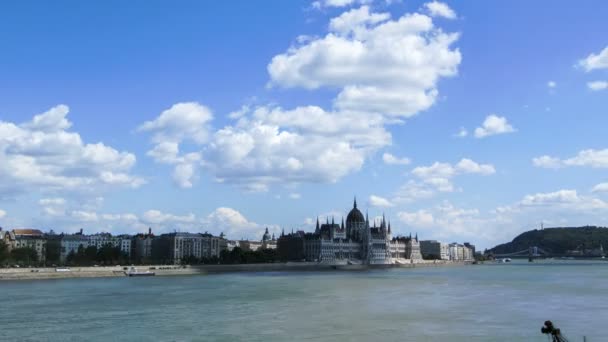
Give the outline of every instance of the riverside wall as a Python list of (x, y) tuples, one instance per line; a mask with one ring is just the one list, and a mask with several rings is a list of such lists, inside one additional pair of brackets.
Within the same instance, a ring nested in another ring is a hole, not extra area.
[[(468, 264), (464, 262), (440, 261), (425, 261), (421, 261), (396, 264), (380, 265), (340, 265), (303, 262), (274, 263), (260, 264), (212, 265), (195, 265), (189, 266), (167, 265), (141, 265), (135, 267), (140, 271), (152, 271), (157, 276), (201, 275), (210, 274), (246, 272), (286, 272), (307, 271), (311, 272), (332, 271), (365, 271), (377, 269), (456, 266)], [(62, 271), (55, 268), (0, 268), (0, 280), (27, 280), (50, 279), (77, 278), (120, 277), (125, 277), (126, 266), (110, 266), (108, 267), (70, 267), (68, 271)]]

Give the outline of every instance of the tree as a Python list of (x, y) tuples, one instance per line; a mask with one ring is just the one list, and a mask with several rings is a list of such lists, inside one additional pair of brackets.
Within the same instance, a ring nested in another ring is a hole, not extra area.
[(19, 247), (21, 248), (16, 248), (11, 251), (10, 255), (12, 260), (18, 264), (27, 265), (35, 265), (38, 260), (38, 256), (36, 250), (30, 247)]
[(46, 263), (49, 264), (57, 264), (61, 261), (60, 260), (61, 240), (57, 239), (47, 239), (46, 248)]
[(0, 266), (5, 264), (7, 261), (9, 256), (8, 247), (4, 242), (5, 241), (0, 240)]

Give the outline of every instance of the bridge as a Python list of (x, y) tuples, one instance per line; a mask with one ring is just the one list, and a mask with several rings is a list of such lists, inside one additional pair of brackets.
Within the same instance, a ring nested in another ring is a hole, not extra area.
[(532, 246), (527, 249), (516, 252), (503, 254), (494, 254), (495, 259), (496, 258), (502, 258), (523, 257), (530, 257), (534, 258), (539, 257), (550, 257), (551, 255), (552, 254), (536, 246)]

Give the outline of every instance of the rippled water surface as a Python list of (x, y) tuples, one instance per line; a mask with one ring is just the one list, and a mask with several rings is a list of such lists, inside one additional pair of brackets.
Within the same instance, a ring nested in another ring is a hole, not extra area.
[(608, 341), (605, 325), (608, 320), (608, 262), (553, 262), (497, 264), (453, 267), (382, 270), (365, 272), (278, 273), (226, 274), (222, 275), (173, 277), (82, 279), (0, 282), (0, 341), (6, 341), (356, 341), (548, 341), (539, 330), (545, 320), (553, 320), (571, 342), (578, 341)]

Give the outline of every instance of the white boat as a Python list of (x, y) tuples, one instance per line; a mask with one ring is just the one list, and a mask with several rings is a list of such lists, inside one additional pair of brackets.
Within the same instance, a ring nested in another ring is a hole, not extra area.
[(508, 263), (512, 261), (510, 258), (501, 258), (503, 259), (498, 259), (497, 262), (502, 263)]
[(143, 276), (155, 276), (155, 272), (147, 271), (139, 271), (134, 267), (130, 267), (128, 271), (125, 271), (125, 275), (130, 276), (128, 277)]

